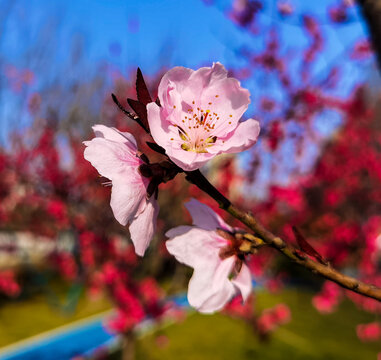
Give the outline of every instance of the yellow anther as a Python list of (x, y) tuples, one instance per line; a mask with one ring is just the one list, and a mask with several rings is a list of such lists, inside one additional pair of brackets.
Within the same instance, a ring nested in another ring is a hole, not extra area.
[(190, 150), (190, 146), (187, 144), (183, 143), (181, 146), (182, 149), (186, 151), (189, 151)]
[(206, 143), (210, 144), (214, 144), (216, 142), (217, 138), (216, 136), (212, 136), (214, 137), (209, 137), (206, 139)]

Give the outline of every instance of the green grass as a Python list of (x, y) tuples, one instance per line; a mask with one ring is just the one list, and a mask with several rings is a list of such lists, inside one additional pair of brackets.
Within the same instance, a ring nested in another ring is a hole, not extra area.
[(79, 297), (78, 301), (75, 302), (75, 307), (72, 312), (62, 305), (66, 296), (67, 290), (60, 285), (55, 292), (60, 295), (61, 305), (52, 305), (52, 297), (41, 294), (36, 295), (22, 301), (5, 302), (0, 305), (0, 348), (15, 342), (72, 322), (104, 311), (111, 308), (110, 303), (104, 298), (100, 298), (96, 300), (90, 300), (83, 292)]
[[(272, 306), (279, 302), (284, 302), (290, 306), (292, 313), (292, 321), (288, 324), (279, 328), (268, 342), (264, 343), (259, 342), (248, 326), (239, 320), (230, 318), (221, 314), (211, 316), (196, 314), (186, 319), (184, 323), (176, 324), (145, 337), (137, 342), (137, 358), (151, 360), (167, 359), (188, 360), (228, 360), (259, 359), (263, 360), (288, 359), (293, 360), (318, 359), (331, 360), (376, 359), (376, 355), (381, 349), (381, 343), (363, 343), (358, 340), (355, 331), (356, 324), (374, 321), (374, 316), (358, 310), (353, 304), (347, 301), (342, 304), (337, 312), (329, 315), (321, 315), (311, 306), (311, 294), (300, 291), (287, 291), (279, 295), (272, 295), (265, 293), (257, 293), (257, 307), (261, 309)], [(158, 335), (166, 335), (170, 341), (164, 346), (158, 346), (157, 339)]]
[[(191, 360), (239, 360), (250, 359), (273, 360), (304, 360), (308, 359), (341, 360), (375, 360), (377, 353), (381, 351), (381, 343), (363, 343), (358, 340), (355, 331), (356, 324), (375, 321), (374, 315), (359, 311), (349, 300), (342, 303), (337, 312), (329, 315), (321, 315), (311, 306), (311, 294), (303, 291), (289, 290), (277, 295), (258, 292), (256, 300), (256, 308), (261, 309), (283, 302), (290, 306), (292, 313), (292, 321), (276, 331), (268, 342), (260, 343), (248, 326), (241, 321), (221, 314), (211, 315), (192, 314), (184, 322), (175, 324), (140, 339), (137, 344), (137, 360)], [(92, 302), (82, 293), (74, 312), (70, 315), (61, 308), (48, 304), (46, 295), (38, 294), (27, 300), (3, 303), (0, 308), (0, 347), (97, 313), (111, 308), (109, 302), (103, 298)], [(157, 339), (161, 334), (169, 338), (168, 344), (159, 346)], [(61, 294), (61, 301), (67, 294), (67, 289), (55, 291)]]

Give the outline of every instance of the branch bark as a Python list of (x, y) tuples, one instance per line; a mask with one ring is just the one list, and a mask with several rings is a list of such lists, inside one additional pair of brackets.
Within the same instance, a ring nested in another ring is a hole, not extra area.
[(223, 209), (244, 224), (267, 244), (280, 252), (292, 261), (309, 270), (313, 273), (321, 276), (336, 283), (342, 287), (362, 295), (381, 301), (381, 289), (373, 285), (365, 283), (355, 278), (343, 274), (332, 268), (329, 264), (325, 265), (311, 259), (306, 255), (302, 255), (298, 250), (268, 230), (252, 215), (239, 209), (235, 206), (214, 187), (202, 174), (199, 170), (190, 172), (186, 172), (187, 180), (194, 184), (213, 198), (219, 205)]
[(376, 54), (379, 70), (381, 71), (381, 0), (357, 0), (358, 5), (359, 4), (362, 14), (365, 19), (367, 23), (373, 48)]
[(122, 335), (122, 360), (135, 360), (135, 345), (136, 339), (134, 334), (132, 330), (130, 330)]

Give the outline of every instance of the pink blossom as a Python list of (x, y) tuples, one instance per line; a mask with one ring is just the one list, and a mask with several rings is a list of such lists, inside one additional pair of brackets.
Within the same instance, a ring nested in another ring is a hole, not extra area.
[(273, 313), (276, 320), (278, 324), (284, 324), (288, 323), (291, 319), (291, 312), (289, 308), (286, 304), (280, 303), (281, 304), (277, 304), (273, 309)]
[(327, 281), (323, 285), (321, 292), (313, 297), (312, 302), (314, 306), (320, 313), (327, 314), (331, 313), (335, 310), (339, 303), (341, 294), (340, 289), (337, 284)]
[(232, 301), (226, 306), (224, 310), (228, 315), (244, 319), (249, 320), (252, 318), (254, 305), (253, 296), (251, 296), (247, 299), (245, 303), (242, 303), (241, 299), (237, 296), (238, 297), (234, 297)]
[(193, 199), (185, 204), (192, 217), (194, 226), (180, 226), (165, 233), (171, 239), (166, 242), (167, 250), (180, 262), (192, 267), (194, 271), (188, 287), (188, 300), (191, 306), (204, 313), (210, 313), (222, 309), (229, 300), (240, 290), (244, 302), (251, 292), (251, 277), (249, 269), (242, 261), (242, 257), (236, 243), (221, 235), (221, 230), (231, 234), (234, 230), (207, 206)]
[(265, 309), (261, 315), (257, 320), (257, 324), (258, 328), (261, 333), (268, 333), (274, 331), (279, 326), (288, 323), (291, 319), (291, 312), (287, 305), (283, 304), (279, 304), (272, 308)]
[(129, 228), (132, 241), (135, 247), (135, 252), (142, 257), (154, 234), (158, 209), (157, 201), (153, 198), (147, 199), (146, 192), (149, 180), (141, 175), (138, 170), (139, 166), (144, 162), (137, 156), (137, 146), (135, 138), (130, 134), (126, 132), (120, 132), (114, 128), (110, 128), (102, 125), (97, 125), (93, 127), (96, 137), (90, 141), (83, 142), (87, 147), (84, 152), (84, 156), (97, 170), (101, 175), (111, 180), (112, 186), (111, 200), (110, 204), (116, 219), (120, 224), (124, 225), (130, 224)]
[(10, 270), (6, 270), (1, 272), (0, 273), (0, 293), (3, 293), (11, 297), (15, 297), (19, 295), (21, 291), (20, 287), (16, 280), (15, 274), (11, 271)]
[(142, 320), (142, 318), (136, 318), (129, 313), (122, 310), (118, 309), (113, 317), (109, 319), (108, 320), (106, 324), (106, 329), (110, 331), (110, 333), (124, 333), (129, 330), (130, 330)]
[(76, 278), (78, 271), (77, 263), (76, 263), (74, 258), (73, 257), (72, 253), (64, 251), (62, 252), (56, 253), (51, 255), (51, 258), (52, 264), (56, 265), (65, 279), (71, 281), (72, 281)]
[(152, 136), (157, 143), (165, 149), (167, 154), (178, 166), (187, 171), (191, 171), (199, 168), (210, 159), (223, 152), (234, 153), (249, 149), (256, 141), (260, 130), (259, 123), (251, 118), (243, 122), (239, 121), (250, 102), (250, 95), (248, 90), (241, 88), (239, 81), (233, 78), (228, 78), (226, 69), (219, 63), (214, 63), (212, 67), (204, 67), (195, 71), (182, 67), (176, 67), (167, 72), (161, 80), (158, 91), (161, 107), (154, 103), (147, 104), (148, 120)]
[(372, 54), (372, 48), (370, 43), (367, 39), (363, 39), (356, 42), (352, 51), (350, 58), (354, 60), (361, 60), (368, 59)]
[(356, 330), (358, 338), (364, 342), (371, 341), (376, 341), (381, 338), (381, 327), (380, 323), (376, 322), (372, 322), (374, 323), (362, 324), (357, 325)]

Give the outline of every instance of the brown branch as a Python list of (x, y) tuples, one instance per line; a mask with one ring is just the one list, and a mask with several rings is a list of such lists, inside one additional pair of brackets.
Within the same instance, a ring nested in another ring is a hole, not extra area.
[(292, 261), (308, 269), (313, 273), (321, 276), (336, 283), (344, 288), (348, 289), (362, 295), (381, 301), (381, 289), (363, 282), (355, 278), (345, 275), (334, 269), (328, 264), (322, 264), (311, 259), (280, 238), (275, 235), (268, 230), (252, 215), (239, 209), (235, 206), (216, 189), (202, 174), (199, 170), (190, 172), (186, 172), (187, 180), (194, 184), (213, 198), (219, 205), (223, 209), (237, 219), (251, 230), (267, 244), (279, 251)]
[(381, 0), (357, 0), (358, 5), (359, 4), (362, 14), (365, 19), (367, 23), (373, 48), (376, 54), (378, 65), (381, 72)]

